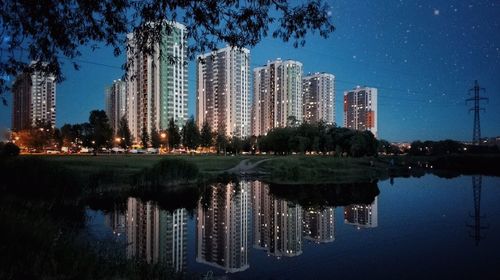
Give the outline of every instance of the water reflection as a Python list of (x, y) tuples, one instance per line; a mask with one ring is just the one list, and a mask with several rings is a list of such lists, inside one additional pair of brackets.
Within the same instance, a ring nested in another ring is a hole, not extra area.
[(250, 213), (251, 208), (250, 195), (251, 190), (249, 182), (242, 182), (238, 185), (234, 183), (224, 184), (215, 184), (209, 187), (206, 191), (204, 195), (200, 200), (197, 211), (196, 248), (196, 261), (202, 263), (221, 269), (231, 273), (245, 270), (249, 268), (248, 257), (248, 236)]
[(304, 211), (303, 220), (304, 218), (304, 238), (313, 241), (317, 243), (322, 243), (333, 242), (335, 239), (335, 208), (331, 207), (326, 207), (323, 209), (313, 209), (313, 208)]
[(302, 219), (303, 215), (301, 206), (282, 199), (277, 199), (269, 194), (269, 185), (257, 181), (252, 183), (253, 199), (254, 229), (254, 248), (266, 250), (269, 255), (279, 257), (283, 256), (290, 257), (297, 256), (302, 253)]
[(472, 176), (472, 182), (474, 202), (474, 214), (470, 216), (474, 219), (473, 224), (469, 224), (466, 226), (472, 229), (470, 235), (475, 241), (475, 245), (478, 246), (480, 241), (485, 237), (481, 234), (481, 230), (489, 228), (481, 224), (481, 219), (485, 217), (481, 215), (481, 198), (482, 180), (482, 176)]
[(356, 226), (358, 228), (374, 228), (378, 226), (378, 199), (379, 198), (375, 197), (374, 202), (370, 204), (355, 204), (349, 205), (344, 207), (344, 220), (345, 224)]
[(129, 198), (127, 203), (126, 224), (127, 245), (126, 250), (127, 258), (138, 258), (147, 262), (156, 264), (159, 263), (173, 268), (175, 272), (185, 271), (187, 264), (187, 215), (185, 209), (178, 209), (172, 212), (162, 210), (152, 202), (142, 202), (138, 199), (134, 198)]
[[(345, 223), (359, 227), (377, 227), (378, 203), (376, 197), (379, 193), (376, 183), (326, 186), (274, 186), (258, 181), (229, 182), (211, 184), (201, 189), (201, 195), (197, 198), (190, 196), (183, 197), (184, 200), (197, 199), (197, 202), (184, 201), (185, 205), (197, 205), (191, 213), (195, 214), (194, 236), (188, 236), (188, 210), (182, 208), (173, 210), (168, 202), (172, 200), (171, 195), (156, 195), (158, 201), (152, 200), (153, 194), (143, 199), (130, 197), (126, 201), (126, 208), (107, 209), (105, 216), (105, 223), (112, 231), (116, 238), (121, 238), (125, 244), (123, 253), (129, 259), (139, 259), (152, 264), (162, 264), (172, 268), (177, 272), (185, 272), (187, 268), (187, 247), (188, 239), (194, 240), (195, 262), (230, 273), (242, 272), (250, 268), (249, 251), (253, 248), (277, 259), (295, 257), (301, 255), (304, 249), (303, 239), (319, 244), (335, 242), (335, 207), (344, 206)], [(168, 201), (162, 200), (166, 196)]]

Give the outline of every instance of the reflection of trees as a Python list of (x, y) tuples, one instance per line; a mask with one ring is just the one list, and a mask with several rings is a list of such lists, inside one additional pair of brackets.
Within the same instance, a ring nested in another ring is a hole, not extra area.
[(353, 204), (371, 204), (380, 192), (376, 182), (370, 183), (333, 184), (299, 185), (286, 185), (270, 184), (270, 194), (277, 197), (300, 204), (304, 207), (312, 207), (314, 208), (327, 206), (331, 207), (342, 206)]

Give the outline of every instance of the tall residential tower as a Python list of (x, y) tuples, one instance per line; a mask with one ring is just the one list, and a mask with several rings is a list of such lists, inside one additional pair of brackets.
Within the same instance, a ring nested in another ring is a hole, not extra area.
[(251, 131), (250, 126), (250, 55), (250, 51), (244, 48), (240, 49), (229, 47), (217, 50), (217, 51), (199, 56), (197, 66), (197, 101), (196, 105), (197, 117), (197, 123), (200, 128), (205, 121), (209, 123), (214, 131), (223, 133), (227, 136), (245, 137), (250, 136)]
[(127, 109), (127, 103), (126, 82), (119, 80), (113, 81), (113, 84), (105, 89), (105, 103), (106, 113), (112, 128), (115, 134), (118, 132), (119, 125), (121, 118), (125, 116)]
[(284, 127), (288, 125), (294, 125), (302, 122), (303, 118), (302, 81), (302, 63), (291, 60), (279, 60), (268, 62), (266, 66), (260, 67), (254, 69), (254, 95), (252, 113), (252, 135), (258, 136), (264, 135), (270, 130), (276, 127)]
[(56, 84), (54, 75), (46, 74), (40, 71), (34, 71), (31, 73), (24, 73), (18, 76), (15, 81), (12, 88), (13, 100), (12, 131), (16, 131), (29, 128), (35, 126), (39, 123), (49, 124), (54, 128), (56, 121)]
[(138, 141), (144, 131), (150, 134), (153, 129), (157, 131), (166, 129), (169, 121), (172, 117), (178, 126), (182, 127), (187, 119), (188, 99), (188, 80), (186, 27), (178, 22), (168, 22), (169, 27), (164, 29), (160, 42), (156, 43), (154, 54), (148, 54), (137, 48), (137, 43), (132, 32), (128, 37), (128, 43), (131, 48), (127, 54), (129, 68), (127, 74), (127, 99), (128, 105), (127, 118), (133, 138)]
[(307, 76), (303, 78), (303, 113), (304, 121), (309, 122), (317, 122), (322, 121), (330, 125), (335, 123), (335, 75), (324, 73), (315, 73), (315, 74)]
[(377, 89), (368, 87), (358, 87), (355, 89), (344, 92), (344, 127), (362, 131), (368, 130), (372, 132), (376, 138), (378, 135), (377, 106)]

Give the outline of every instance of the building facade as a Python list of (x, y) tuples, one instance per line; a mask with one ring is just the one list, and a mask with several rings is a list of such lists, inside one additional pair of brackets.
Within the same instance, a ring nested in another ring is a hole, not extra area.
[(153, 130), (159, 131), (167, 129), (170, 118), (174, 120), (177, 125), (182, 128), (187, 119), (188, 109), (188, 80), (186, 27), (180, 23), (170, 22), (171, 31), (164, 30), (160, 41), (154, 45), (155, 54), (148, 54), (138, 49), (137, 44), (133, 34), (128, 34), (128, 43), (131, 47), (127, 54), (127, 64), (129, 68), (127, 72), (127, 120), (134, 140), (138, 142), (144, 130), (150, 135)]
[(12, 130), (17, 131), (37, 126), (39, 124), (50, 124), (50, 126), (55, 127), (56, 121), (56, 84), (54, 75), (46, 74), (40, 71), (34, 71), (31, 73), (24, 73), (18, 76), (14, 82), (12, 89), (13, 99)]
[(344, 92), (344, 127), (362, 131), (368, 130), (372, 132), (376, 138), (378, 135), (377, 105), (377, 89), (368, 87), (358, 87), (355, 89)]
[(126, 82), (119, 80), (113, 81), (113, 84), (105, 89), (105, 103), (106, 113), (108, 117), (109, 121), (114, 133), (116, 134), (118, 130), (120, 121), (125, 115), (127, 111), (127, 101)]
[(315, 74), (304, 77), (302, 86), (303, 92), (303, 120), (310, 123), (322, 121), (331, 125), (335, 123), (335, 76), (327, 73), (315, 73)]
[(267, 134), (268, 131), (277, 127), (283, 127), (300, 123), (303, 119), (302, 77), (302, 63), (291, 60), (279, 60), (268, 62), (266, 66), (255, 68), (253, 80), (254, 86), (254, 97), (252, 111), (252, 135), (258, 136)]
[[(251, 204), (250, 197), (250, 182), (239, 182), (239, 188), (233, 183), (212, 185), (208, 191), (207, 197), (201, 199), (198, 206), (197, 215), (196, 248), (196, 261), (205, 264), (224, 270), (229, 273), (233, 273), (245, 270), (249, 268), (248, 254), (248, 235), (251, 224), (250, 217)], [(203, 205), (202, 202), (207, 199), (207, 204)]]
[(234, 136), (242, 138), (249, 136), (251, 132), (250, 121), (251, 116), (250, 112), (251, 108), (250, 103), (250, 51), (244, 48), (240, 49), (228, 47), (216, 51), (199, 56), (197, 66), (197, 98), (196, 103), (197, 123), (200, 128), (204, 122), (208, 122), (211, 126), (213, 131), (222, 133), (230, 137)]

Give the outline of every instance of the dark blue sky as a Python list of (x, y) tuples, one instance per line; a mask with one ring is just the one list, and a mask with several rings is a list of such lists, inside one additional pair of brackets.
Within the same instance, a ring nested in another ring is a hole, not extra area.
[[(500, 1), (406, 1), (400, 0), (368, 1), (330, 1), (332, 20), (337, 29), (328, 39), (321, 39), (318, 34), (309, 34), (305, 47), (294, 49), (291, 44), (270, 38), (265, 38), (255, 47), (251, 49), (251, 68), (257, 67), (269, 60), (278, 58), (299, 60), (304, 64), (304, 72), (328, 72), (336, 75), (336, 122), (341, 125), (343, 121), (343, 92), (358, 85), (372, 86), (379, 88), (379, 137), (393, 141), (424, 139), (444, 139), (471, 140), (473, 115), (468, 113), (468, 108), (465, 104), (468, 90), (476, 78), (487, 91), (485, 96), (489, 98), (489, 104), (485, 104), (486, 112), (481, 115), (482, 136), (496, 136), (500, 134)], [(74, 71), (69, 63), (64, 66), (66, 80), (57, 87), (57, 125), (86, 121), (90, 110), (104, 108), (104, 87), (123, 75), (120, 65), (124, 62), (125, 56), (113, 57), (111, 49), (103, 48), (93, 52), (83, 48), (81, 60), (95, 63), (82, 63), (80, 71)], [(194, 115), (195, 101), (195, 62), (189, 64), (189, 113)], [(11, 106), (0, 110), (0, 127), (10, 127)]]

